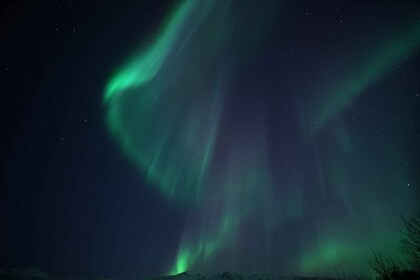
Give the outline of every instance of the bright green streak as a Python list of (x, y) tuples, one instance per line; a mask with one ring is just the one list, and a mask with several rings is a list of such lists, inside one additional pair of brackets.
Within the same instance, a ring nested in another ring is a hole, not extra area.
[(128, 89), (138, 87), (150, 81), (157, 73), (167, 58), (177, 38), (178, 34), (186, 23), (188, 17), (191, 12), (194, 5), (194, 1), (187, 1), (185, 4), (180, 6), (180, 7), (174, 15), (161, 35), (157, 40), (145, 53), (141, 53), (133, 58), (124, 69), (118, 72), (111, 80), (108, 84), (105, 91), (104, 101), (107, 102), (114, 98), (117, 98), (119, 94)]
[(108, 110), (107, 116), (109, 129), (112, 134), (120, 144), (125, 152), (145, 173), (150, 182), (157, 185), (165, 196), (170, 199), (180, 199), (185, 202), (191, 202), (199, 196), (208, 166), (211, 160), (219, 123), (223, 83), (221, 79), (212, 82), (212, 88), (202, 84), (180, 82), (184, 60), (182, 54), (187, 51), (182, 47), (189, 38), (189, 30), (194, 28), (193, 18), (195, 21), (200, 14), (203, 19), (211, 7), (211, 3), (198, 6), (196, 1), (189, 1), (183, 3), (175, 12), (160, 35), (149, 49), (136, 55), (117, 73), (112, 78), (105, 89), (104, 102)]
[(182, 252), (178, 257), (178, 258), (176, 261), (176, 266), (175, 268), (171, 270), (170, 275), (174, 275), (187, 271), (188, 267), (189, 269), (190, 264), (188, 252)]
[(363, 66), (356, 72), (341, 81), (338, 87), (327, 90), (325, 96), (318, 105), (313, 116), (307, 121), (311, 121), (312, 131), (315, 134), (330, 120), (338, 114), (352, 105), (357, 97), (363, 93), (368, 86), (378, 78), (384, 75), (395, 66), (406, 56), (417, 49), (420, 42), (420, 24), (417, 24), (408, 32), (375, 53), (372, 57), (368, 58)]

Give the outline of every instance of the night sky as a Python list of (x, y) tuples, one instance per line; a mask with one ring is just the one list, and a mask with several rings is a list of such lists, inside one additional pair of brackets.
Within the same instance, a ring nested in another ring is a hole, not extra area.
[(174, 274), (182, 272), (263, 272), (287, 275), (333, 275), (341, 265), (349, 273), (366, 272), (365, 256), (374, 249), (396, 259), (402, 259), (400, 244), (401, 215), (411, 216), (420, 208), (420, 3), (415, 1), (266, 1), (262, 0), (106, 1), (58, 1), (2, 1), (0, 8), (0, 91), (2, 95), (0, 153), (0, 267), (36, 267), (57, 276), (100, 277), (141, 277)]

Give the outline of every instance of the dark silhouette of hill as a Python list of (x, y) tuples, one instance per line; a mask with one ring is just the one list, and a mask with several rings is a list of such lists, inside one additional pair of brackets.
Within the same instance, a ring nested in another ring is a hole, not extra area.
[[(335, 280), (337, 279), (326, 277), (310, 277), (288, 276), (284, 276), (268, 274), (252, 274), (248, 273), (246, 274), (238, 273), (224, 272), (222, 273), (207, 273), (203, 274), (197, 273), (183, 273), (171, 276), (164, 276), (148, 278), (135, 278), (135, 280), (143, 279), (144, 280)], [(48, 274), (38, 269), (33, 268), (27, 269), (0, 269), (0, 279), (3, 280), (86, 280), (82, 278), (68, 277), (56, 277)], [(93, 279), (110, 280), (118, 280), (114, 278), (95, 278)]]

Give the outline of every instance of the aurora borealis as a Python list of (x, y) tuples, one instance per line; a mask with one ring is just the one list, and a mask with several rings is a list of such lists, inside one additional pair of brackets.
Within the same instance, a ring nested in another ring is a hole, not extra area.
[[(253, 71), (246, 60), (262, 51), (258, 46), (269, 33), (261, 35), (263, 29), (269, 29), (271, 8), (257, 1), (243, 5), (245, 14), (253, 13), (252, 22), (245, 23), (243, 18), (235, 18), (236, 10), (230, 1), (199, 1), (189, 0), (181, 3), (155, 38), (124, 65), (112, 78), (106, 87), (104, 102), (108, 109), (109, 129), (126, 153), (160, 192), (177, 204), (188, 207), (188, 219), (177, 256), (170, 272), (174, 274), (191, 270), (208, 270), (221, 264), (216, 261), (223, 258), (223, 268), (234, 267), (240, 262), (252, 264), (252, 259), (257, 258), (255, 269), (261, 269), (272, 260), (272, 232), (275, 227), (285, 227), (285, 221), (305, 221), (306, 212), (302, 194), (306, 188), (317, 188), (323, 206), (334, 200), (345, 210), (336, 218), (313, 215), (316, 231), (303, 232), (302, 240), (311, 236), (317, 240), (306, 241), (309, 248), (303, 251), (299, 259), (291, 260), (293, 269), (307, 273), (320, 273), (324, 268), (337, 266), (342, 263), (357, 263), (367, 247), (388, 249), (397, 255), (393, 241), (398, 233), (386, 225), (389, 221), (376, 218), (377, 212), (385, 213), (389, 210), (384, 203), (373, 203), (366, 200), (367, 194), (376, 190), (377, 179), (371, 176), (361, 177), (359, 183), (372, 187), (359, 190), (352, 179), (352, 172), (364, 172), (351, 166), (358, 151), (357, 146), (352, 149), (353, 142), (344, 122), (327, 124), (344, 116), (367, 87), (384, 77), (391, 68), (418, 49), (420, 41), (420, 24), (416, 22), (407, 26), (408, 30), (368, 52), (354, 66), (321, 90), (314, 85), (307, 88), (314, 93), (304, 94), (300, 106), (307, 107), (314, 103), (313, 111), (301, 112), (301, 126), (303, 139), (299, 149), (306, 150), (311, 155), (299, 155), (289, 164), (286, 159), (284, 165), (304, 165), (308, 158), (314, 157), (318, 182), (312, 187), (296, 174), (285, 174), (275, 184), (272, 178), (282, 173), (279, 167), (270, 163), (269, 127), (265, 126), (264, 106), (264, 92), (249, 93), (261, 96), (253, 108), (232, 122), (231, 112), (226, 112), (228, 100), (240, 71)], [(248, 237), (247, 221), (261, 232), (263, 246), (246, 254), (238, 248), (242, 239)], [(351, 233), (358, 222), (357, 215), (367, 215), (369, 225), (375, 224), (376, 228)], [(398, 199), (414, 203), (412, 191), (401, 183)], [(390, 174), (390, 182), (409, 181), (407, 174), (398, 173), (397, 178)], [(232, 29), (241, 25), (246, 31), (246, 38), (238, 38)], [(328, 151), (318, 145), (321, 137), (326, 137), (330, 145)], [(324, 126), (329, 126), (328, 136), (319, 136)], [(238, 61), (248, 70), (238, 69)], [(340, 224), (332, 232), (330, 226)], [(296, 237), (295, 243), (305, 242)], [(384, 173), (380, 181), (387, 180)], [(281, 10), (281, 3), (275, 6)]]
[(118, 2), (48, 1), (38, 7), (31, 3), (10, 7), (10, 20), (3, 26), (16, 28), (5, 34), (5, 71), (2, 89), (10, 97), (3, 118), (7, 130), (1, 146), (5, 152), (1, 163), (0, 224), (0, 249), (0, 267), (39, 267), (53, 274), (92, 277), (144, 277), (177, 274), (183, 272), (258, 272), (284, 275), (333, 276), (343, 267), (347, 275), (367, 272), (366, 256), (374, 250), (404, 262), (400, 246), (401, 215), (409, 216), (420, 210), (420, 144), (420, 4), (408, 1), (210, 0), (126, 0)]

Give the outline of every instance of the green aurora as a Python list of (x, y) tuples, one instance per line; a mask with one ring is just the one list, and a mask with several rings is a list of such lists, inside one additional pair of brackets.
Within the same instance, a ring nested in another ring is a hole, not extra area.
[[(175, 259), (169, 266), (169, 274), (201, 269), (212, 270), (228, 265), (239, 266), (238, 261), (252, 256), (243, 256), (242, 240), (249, 222), (258, 223), (266, 244), (257, 250), (259, 259), (251, 269), (264, 269), (261, 264), (272, 258), (272, 231), (292, 221), (301, 222), (306, 221), (303, 194), (308, 183), (299, 177), (288, 178), (282, 169), (277, 173), (272, 165), (264, 114), (252, 113), (243, 121), (246, 125), (237, 126), (229, 117), (228, 104), (238, 70), (236, 64), (250, 59), (258, 50), (269, 30), (267, 26), (277, 13), (260, 8), (251, 2), (246, 8), (255, 12), (245, 38), (239, 37), (234, 31), (241, 22), (240, 17), (236, 17), (232, 1), (200, 1), (188, 0), (180, 3), (154, 38), (130, 58), (111, 78), (105, 89), (103, 101), (106, 109), (109, 132), (148, 181), (171, 203), (190, 214)], [(359, 147), (362, 140), (353, 138), (343, 119), (368, 86), (375, 87), (375, 82), (418, 48), (420, 41), (420, 24), (416, 23), (394, 39), (371, 51), (350, 73), (321, 90), (314, 86), (313, 93), (304, 94), (300, 107), (304, 108), (313, 103), (313, 111), (300, 111), (301, 129), (307, 145), (301, 149), (314, 151), (319, 192), (327, 201), (332, 193), (339, 198), (348, 215), (348, 221), (331, 231), (336, 222), (321, 215), (312, 221), (316, 226), (316, 243), (307, 238), (298, 257), (293, 258), (288, 265), (295, 270), (307, 274), (322, 273), (342, 263), (352, 263), (354, 269), (362, 269), (361, 259), (369, 245), (375, 248), (389, 248), (385, 251), (398, 256), (397, 241), (399, 232), (392, 226), (399, 221), (382, 203), (370, 201), (376, 189), (353, 188), (352, 184), (378, 185), (385, 181), (400, 182), (411, 176), (402, 169), (378, 180), (364, 173), (356, 183), (349, 172), (362, 158), (367, 165), (370, 160)], [(403, 211), (411, 210), (416, 198), (410, 189), (400, 189), (398, 197), (392, 198), (392, 192), (382, 194), (390, 201), (411, 201)], [(279, 177), (286, 189), (280, 197), (275, 189)], [(327, 152), (320, 144), (326, 136), (330, 145)], [(400, 161), (401, 154), (397, 152), (390, 155), (390, 160)], [(367, 223), (357, 220), (360, 213), (365, 213)], [(376, 219), (380, 212), (390, 219)], [(331, 132), (328, 137), (320, 132), (326, 129)], [(353, 231), (356, 226), (366, 230)]]

